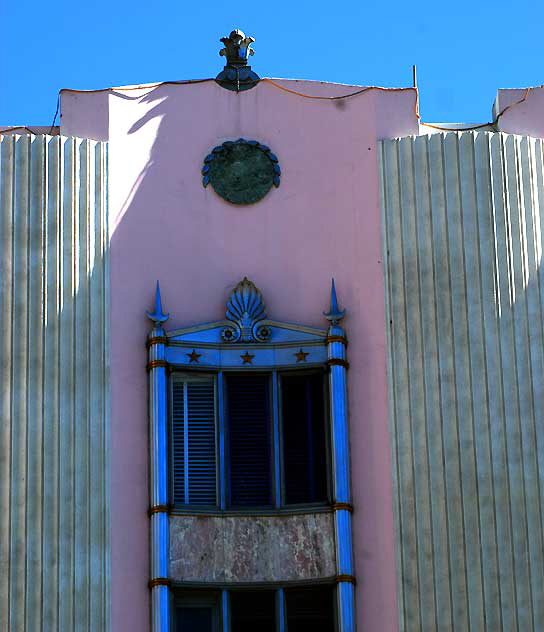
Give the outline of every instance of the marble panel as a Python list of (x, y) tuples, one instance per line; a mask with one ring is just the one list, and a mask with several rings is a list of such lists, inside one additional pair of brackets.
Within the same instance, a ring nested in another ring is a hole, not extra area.
[(175, 515), (170, 517), (170, 576), (174, 581), (217, 582), (250, 582), (303, 580), (330, 577), (336, 573), (334, 526), (332, 513), (317, 513), (271, 516), (183, 516)]

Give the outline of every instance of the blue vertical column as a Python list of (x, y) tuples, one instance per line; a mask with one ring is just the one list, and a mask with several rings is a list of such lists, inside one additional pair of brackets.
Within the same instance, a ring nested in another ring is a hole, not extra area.
[(151, 551), (151, 577), (150, 581), (152, 613), (152, 632), (168, 632), (170, 621), (169, 566), (168, 561), (169, 555), (168, 546), (169, 536), (168, 513), (167, 394), (166, 364), (165, 355), (166, 335), (162, 325), (170, 317), (162, 311), (159, 283), (157, 282), (154, 313), (146, 313), (154, 325), (148, 337), (149, 409), (150, 437), (150, 489)]
[(355, 585), (352, 537), (350, 468), (347, 381), (347, 370), (349, 366), (346, 357), (347, 342), (344, 330), (339, 324), (345, 314), (345, 310), (339, 310), (335, 287), (333, 279), (331, 290), (331, 302), (329, 312), (324, 314), (331, 323), (327, 334), (328, 356), (328, 364), (330, 372), (330, 404), (332, 435), (332, 443), (335, 523), (336, 539), (339, 628), (340, 632), (355, 632)]
[(230, 632), (230, 600), (228, 591), (225, 589), (223, 589), (221, 595), (221, 628), (222, 632)]

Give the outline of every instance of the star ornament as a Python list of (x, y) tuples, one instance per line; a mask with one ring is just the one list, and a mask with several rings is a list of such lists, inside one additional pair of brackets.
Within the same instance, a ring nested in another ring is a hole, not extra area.
[(297, 359), (297, 363), (300, 362), (306, 362), (306, 358), (309, 354), (309, 352), (304, 352), (301, 348), (298, 352), (294, 354)]
[(185, 354), (189, 357), (189, 362), (192, 363), (199, 363), (199, 358), (200, 358), (202, 354), (197, 354), (194, 348), (193, 351), (190, 353)]
[(255, 356), (251, 354), (249, 354), (246, 350), (246, 353), (240, 356), (243, 361), (243, 364), (252, 364), (252, 361)]

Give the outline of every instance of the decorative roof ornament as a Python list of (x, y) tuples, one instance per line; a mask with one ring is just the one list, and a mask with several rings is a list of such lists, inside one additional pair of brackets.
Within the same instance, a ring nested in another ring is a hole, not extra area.
[(247, 64), (248, 57), (254, 55), (254, 51), (250, 48), (255, 39), (252, 37), (246, 37), (242, 30), (234, 29), (228, 37), (221, 38), (220, 40), (225, 46), (225, 48), (221, 49), (219, 55), (227, 57), (227, 63), (230, 65), (242, 64), (243, 65)]
[(219, 52), (220, 55), (226, 57), (227, 62), (224, 68), (216, 77), (216, 82), (221, 86), (229, 90), (237, 92), (253, 88), (260, 80), (259, 76), (247, 65), (248, 59), (254, 52), (250, 45), (256, 40), (251, 37), (246, 37), (242, 30), (236, 29), (231, 32), (229, 36), (219, 39), (225, 45)]
[(169, 313), (165, 314), (162, 310), (162, 306), (160, 288), (159, 281), (157, 281), (156, 288), (154, 313), (147, 312), (147, 317), (152, 320), (155, 326), (159, 327), (169, 319)]
[(222, 339), (226, 342), (263, 342), (269, 340), (271, 335), (270, 327), (261, 323), (267, 318), (263, 297), (260, 291), (253, 282), (244, 277), (237, 285), (232, 292), (227, 303), (226, 319), (232, 322), (224, 328), (221, 333)]
[(334, 278), (333, 277), (331, 287), (331, 292), (330, 305), (329, 312), (323, 312), (323, 315), (330, 321), (332, 325), (338, 324), (340, 320), (344, 317), (346, 310), (340, 310), (338, 304), (335, 286)]

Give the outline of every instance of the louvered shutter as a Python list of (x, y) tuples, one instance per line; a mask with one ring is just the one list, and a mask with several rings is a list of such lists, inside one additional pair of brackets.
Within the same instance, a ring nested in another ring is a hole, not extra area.
[(213, 378), (202, 378), (174, 379), (172, 386), (172, 463), (174, 504), (181, 504), (215, 506), (217, 501), (216, 448), (215, 407), (215, 391)]
[(269, 376), (244, 374), (228, 376), (226, 380), (227, 391), (228, 441), (229, 448), (230, 504), (235, 507), (254, 506), (270, 506), (272, 502), (271, 483), (271, 460), (269, 382)]
[(172, 476), (173, 498), (174, 504), (186, 504), (185, 481), (185, 463), (186, 459), (185, 452), (185, 431), (186, 427), (185, 420), (185, 383), (177, 380), (172, 383), (172, 403), (171, 407), (172, 423), (171, 439), (172, 443)]

